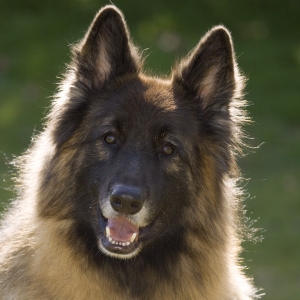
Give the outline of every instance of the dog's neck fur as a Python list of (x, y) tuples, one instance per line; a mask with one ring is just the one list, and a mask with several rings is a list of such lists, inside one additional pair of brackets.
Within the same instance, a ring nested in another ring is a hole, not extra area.
[[(96, 267), (91, 265), (88, 258), (83, 254), (74, 253), (75, 249), (71, 249), (67, 243), (57, 244), (66, 228), (66, 223), (54, 222), (50, 220), (40, 220), (35, 242), (32, 261), (28, 262), (30, 280), (36, 281), (34, 278), (43, 278), (44, 283), (43, 290), (54, 298), (59, 295), (60, 299), (71, 299), (75, 300), (90, 299), (113, 299), (118, 300), (149, 299), (177, 299), (238, 300), (251, 300), (252, 288), (243, 277), (232, 278), (231, 274), (236, 273), (234, 259), (229, 252), (219, 247), (207, 246), (205, 250), (203, 243), (196, 236), (190, 235), (186, 238), (192, 241), (189, 255), (182, 254), (176, 262), (171, 260), (167, 262), (172, 270), (171, 278), (163, 282), (163, 277), (158, 270), (148, 265), (144, 270), (135, 269), (145, 267), (137, 256), (134, 261), (120, 261), (114, 262), (119, 265), (118, 272), (123, 272), (117, 276), (108, 272), (109, 264), (115, 259), (104, 257), (99, 252), (99, 260), (101, 264)], [(137, 286), (125, 286), (126, 276), (138, 276)], [(200, 248), (209, 252), (213, 249), (214, 255), (207, 255), (202, 250), (201, 254), (195, 247), (200, 243)], [(52, 253), (45, 250), (49, 248), (54, 249)], [(117, 278), (123, 278), (124, 282), (118, 282)], [(241, 291), (242, 286), (249, 291)], [(25, 294), (23, 299), (31, 299)], [(159, 263), (166, 264), (165, 260)], [(70, 221), (70, 228), (73, 226)], [(201, 271), (205, 269), (205, 274)]]

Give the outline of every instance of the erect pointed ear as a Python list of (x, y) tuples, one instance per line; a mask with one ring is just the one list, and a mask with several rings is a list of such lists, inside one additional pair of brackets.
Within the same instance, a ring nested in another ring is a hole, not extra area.
[(139, 67), (139, 57), (138, 52), (131, 42), (129, 34), (122, 12), (112, 5), (108, 5), (100, 10), (95, 17), (82, 41), (76, 46), (74, 50), (77, 69), (78, 69), (80, 74), (79, 78), (89, 85), (93, 83), (97, 85), (104, 83), (109, 77), (123, 75), (127, 73), (134, 73), (138, 71)]
[(180, 63), (174, 71), (173, 80), (182, 85), (188, 92), (193, 94), (199, 99), (201, 108), (205, 110), (216, 105), (219, 107), (229, 104), (230, 100), (235, 96), (239, 89), (240, 81), (237, 67), (236, 67), (231, 38), (230, 34), (227, 29), (222, 26), (217, 26), (208, 32), (201, 40), (194, 50), (184, 59)]

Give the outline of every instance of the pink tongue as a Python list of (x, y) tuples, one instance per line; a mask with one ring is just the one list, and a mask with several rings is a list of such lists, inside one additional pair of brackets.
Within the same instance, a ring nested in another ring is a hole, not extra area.
[(132, 236), (133, 233), (137, 233), (137, 235), (139, 231), (139, 227), (138, 227), (132, 223), (124, 216), (121, 216), (116, 218), (110, 219), (108, 219), (108, 226), (110, 230), (110, 235), (113, 240), (117, 241), (128, 242)]

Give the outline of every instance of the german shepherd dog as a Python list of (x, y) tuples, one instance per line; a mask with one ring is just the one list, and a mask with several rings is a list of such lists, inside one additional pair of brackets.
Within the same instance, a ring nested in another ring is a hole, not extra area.
[(244, 274), (239, 262), (242, 220), (240, 203), (242, 195), (237, 183), (240, 176), (235, 157), (241, 151), (243, 132), (241, 126), (247, 121), (242, 94), (244, 82), (236, 63), (230, 33), (222, 26), (213, 27), (192, 51), (173, 68), (171, 76), (167, 79), (151, 77), (142, 72), (142, 59), (132, 42), (122, 13), (110, 4), (99, 11), (83, 39), (72, 48), (73, 58), (54, 101), (43, 132), (36, 136), (31, 147), (18, 161), (19, 173), (17, 182), (18, 198), (2, 223), (0, 247), (0, 299), (5, 300), (84, 300), (95, 299), (130, 300), (175, 299), (238, 300), (255, 299), (257, 293), (251, 282)]

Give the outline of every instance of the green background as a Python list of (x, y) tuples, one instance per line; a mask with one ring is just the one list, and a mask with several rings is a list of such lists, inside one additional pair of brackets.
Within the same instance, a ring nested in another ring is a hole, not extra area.
[[(294, 0), (222, 0), (203, 1), (181, 0), (124, 1), (116, 0), (113, 2), (124, 12), (135, 42), (143, 48), (147, 57), (146, 68), (151, 69), (154, 74), (168, 73), (174, 61), (190, 51), (196, 44), (201, 36), (213, 25), (224, 24), (232, 32), (239, 64), (245, 75), (249, 78), (246, 93), (250, 103), (249, 110), (254, 122), (247, 130), (253, 138), (248, 143), (254, 148), (246, 150), (247, 156), (239, 161), (246, 179), (244, 186), (249, 193), (245, 202), (248, 211), (247, 216), (256, 221), (253, 226), (261, 229), (256, 235), (263, 238), (261, 242), (246, 242), (243, 256), (249, 268), (246, 272), (254, 276), (256, 285), (264, 289), (266, 300), (300, 300), (300, 106), (300, 0)], [(58, 75), (62, 74), (69, 59), (69, 45), (81, 38), (98, 9), (108, 2), (91, 0), (61, 0), (41, 1), (1, 0), (0, 5), (0, 196), (0, 210), (2, 210), (13, 196), (11, 189), (10, 168), (7, 164), (15, 155), (20, 155), (29, 144), (33, 133), (42, 129), (41, 120), (47, 112), (51, 98), (57, 87)]]

